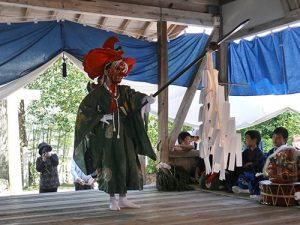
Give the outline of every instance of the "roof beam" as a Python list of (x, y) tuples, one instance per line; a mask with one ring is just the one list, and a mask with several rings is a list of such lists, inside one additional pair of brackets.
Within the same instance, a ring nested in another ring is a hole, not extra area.
[(123, 34), (129, 24), (130, 21), (128, 19), (124, 19), (118, 29), (120, 31), (117, 33)]
[(49, 11), (48, 18), (51, 20), (56, 19), (58, 13), (56, 12), (58, 11)]
[(286, 17), (289, 13), (290, 11), (290, 9), (289, 4), (287, 0), (281, 0), (281, 3), (283, 10), (285, 14)]
[(170, 30), (168, 33), (169, 38), (171, 38), (171, 39), (176, 37), (188, 26), (180, 25), (173, 25), (175, 26), (171, 29)]
[(211, 14), (207, 13), (201, 13), (193, 11), (189, 11), (167, 8), (161, 8), (157, 6), (151, 6), (141, 5), (129, 3), (121, 3), (109, 1), (101, 0), (93, 1), (71, 0), (67, 1), (57, 0), (53, 0), (49, 1), (45, 0), (6, 0), (0, 2), (2, 4), (25, 7), (38, 8), (44, 10), (51, 10), (70, 11), (79, 14), (89, 14), (106, 15), (125, 18), (130, 19), (139, 19), (151, 21), (169, 21), (173, 23), (184, 24), (191, 24), (209, 26), (213, 26), (213, 19)]
[(31, 10), (32, 9), (25, 7), (27, 8), (22, 9), (23, 11), (23, 19), (21, 20), (26, 21), (27, 21), (27, 17), (28, 17)]
[(300, 11), (294, 10), (290, 12), (295, 14), (287, 17), (274, 20), (273, 21), (258, 25), (257, 26), (246, 29), (244, 29), (231, 36), (229, 40), (233, 40), (242, 38), (260, 33), (261, 32), (271, 29), (275, 29), (282, 26), (287, 25), (300, 20)]
[(99, 28), (103, 27), (107, 20), (107, 17), (101, 16), (97, 24), (98, 29)]
[(147, 20), (143, 26), (140, 31), (139, 36), (138, 38), (141, 39), (145, 38), (145, 35), (150, 26), (152, 22), (148, 21)]
[(83, 15), (84, 14), (76, 14), (74, 20), (75, 22), (80, 23), (81, 19), (82, 21)]

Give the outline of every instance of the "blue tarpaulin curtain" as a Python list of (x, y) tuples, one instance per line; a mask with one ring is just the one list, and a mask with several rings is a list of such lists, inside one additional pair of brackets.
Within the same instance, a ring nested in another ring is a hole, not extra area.
[(229, 82), (234, 83), (238, 83), (249, 84), (246, 86), (230, 86), (230, 96), (244, 96), (267, 95), (274, 94), (278, 95), (287, 94), (299, 93), (300, 91), (300, 28), (291, 28), (263, 37), (257, 37), (251, 41), (241, 40), (238, 44), (234, 43), (230, 43), (228, 47), (228, 66)]
[[(26, 23), (6, 24), (0, 24), (0, 85), (2, 85), (26, 75), (50, 60), (63, 51), (67, 52), (82, 61), (84, 55), (90, 50), (94, 48), (101, 47), (106, 39), (111, 36), (115, 36), (119, 38), (120, 42), (118, 43), (123, 49), (125, 53), (124, 55), (136, 58), (137, 62), (135, 67), (127, 78), (129, 80), (146, 82), (156, 84), (158, 76), (157, 61), (157, 44), (102, 30), (68, 21), (49, 21), (35, 23), (30, 22)], [(209, 37), (204, 34), (185, 34), (173, 40), (168, 43), (169, 71), (169, 79), (170, 79), (197, 57), (202, 51)], [(179, 79), (173, 84), (187, 87), (197, 67), (193, 66)]]

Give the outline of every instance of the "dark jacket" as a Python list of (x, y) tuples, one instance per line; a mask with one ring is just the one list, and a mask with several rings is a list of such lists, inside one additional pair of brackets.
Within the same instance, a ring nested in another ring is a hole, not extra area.
[(50, 158), (48, 158), (45, 162), (43, 161), (41, 156), (37, 158), (36, 163), (36, 169), (39, 173), (40, 171), (40, 189), (49, 189), (56, 188), (60, 185), (58, 176), (58, 172), (57, 167), (59, 163), (58, 157), (56, 154), (52, 154)]

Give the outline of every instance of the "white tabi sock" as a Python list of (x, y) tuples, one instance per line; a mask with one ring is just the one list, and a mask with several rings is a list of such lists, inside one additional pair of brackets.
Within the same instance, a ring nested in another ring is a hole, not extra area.
[(141, 206), (131, 202), (125, 197), (119, 197), (119, 204), (120, 208), (141, 208)]
[(115, 211), (119, 211), (120, 209), (117, 199), (114, 197), (110, 197), (109, 205), (109, 209)]

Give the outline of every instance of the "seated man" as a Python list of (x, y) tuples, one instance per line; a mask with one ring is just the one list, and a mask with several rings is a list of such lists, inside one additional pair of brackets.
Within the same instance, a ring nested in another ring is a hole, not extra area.
[(182, 131), (178, 136), (178, 140), (177, 138), (178, 144), (175, 144), (174, 149), (174, 151), (181, 151), (185, 152), (189, 151), (196, 148), (195, 147), (192, 143), (191, 143), (194, 138), (195, 137), (189, 134), (191, 133), (184, 131)]

